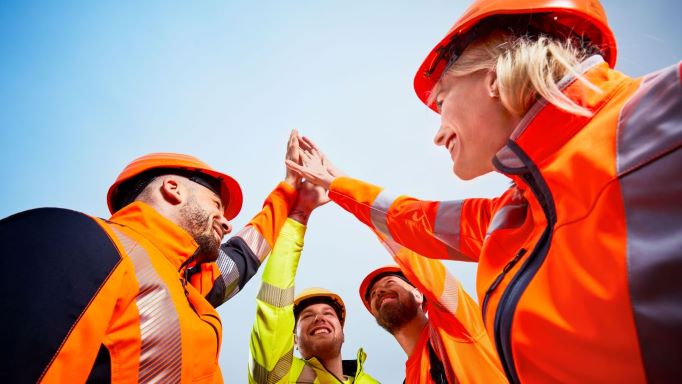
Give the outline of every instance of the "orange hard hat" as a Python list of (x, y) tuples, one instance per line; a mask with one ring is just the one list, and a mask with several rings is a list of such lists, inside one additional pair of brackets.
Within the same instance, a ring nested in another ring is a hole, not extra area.
[(209, 179), (209, 184), (216, 184), (220, 197), (225, 207), (224, 216), (229, 220), (233, 219), (240, 211), (243, 200), (242, 191), (237, 181), (228, 175), (218, 172), (202, 161), (192, 156), (173, 153), (153, 153), (135, 159), (125, 167), (108, 191), (107, 200), (109, 209), (112, 214), (122, 208), (125, 203), (125, 194), (123, 190), (130, 186), (126, 182), (133, 182), (137, 176), (157, 171), (170, 173), (177, 172), (181, 175), (193, 175), (200, 176), (204, 179)]
[[(508, 15), (531, 15), (539, 19), (539, 23), (534, 23), (535, 28), (549, 34), (567, 31), (574, 35), (586, 38), (595, 46), (600, 48), (602, 55), (610, 67), (614, 68), (616, 61), (617, 49), (614, 35), (608, 24), (605, 12), (598, 0), (476, 0), (469, 7), (441, 41), (433, 48), (421, 65), (415, 76), (414, 87), (419, 99), (437, 112), (436, 105), (428, 105), (428, 99), (431, 91), (438, 81), (449, 62), (452, 54), (461, 54), (457, 49), (463, 50), (474, 37), (470, 32), (484, 20), (495, 16)], [(505, 27), (503, 23), (494, 26)]]
[(359, 291), (360, 296), (363, 303), (367, 309), (371, 314), (371, 307), (369, 297), (370, 291), (374, 284), (382, 278), (388, 275), (393, 275), (397, 276), (409, 284), (413, 285), (405, 276), (401, 269), (396, 265), (388, 265), (376, 269), (368, 274), (363, 280), (360, 286)]
[(343, 327), (345, 320), (346, 312), (344, 303), (340, 296), (335, 293), (323, 288), (317, 287), (312, 287), (302, 290), (294, 299), (294, 312), (296, 320), (299, 314), (306, 306), (320, 302), (328, 302), (336, 311), (340, 322)]

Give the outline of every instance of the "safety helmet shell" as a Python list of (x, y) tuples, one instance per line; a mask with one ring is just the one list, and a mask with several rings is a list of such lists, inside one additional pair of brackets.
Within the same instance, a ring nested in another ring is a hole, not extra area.
[(367, 310), (371, 313), (371, 307), (370, 302), (367, 298), (369, 291), (372, 287), (378, 280), (377, 278), (382, 277), (385, 275), (396, 275), (405, 281), (412, 285), (407, 279), (401, 269), (396, 265), (388, 265), (376, 269), (368, 274), (363, 280), (359, 288), (359, 294), (361, 299)]
[(431, 51), (418, 69), (414, 79), (414, 88), (420, 100), (432, 109), (438, 113), (437, 107), (433, 103), (429, 106), (428, 101), (431, 91), (440, 79), (450, 59), (442, 55), (450, 44), (456, 41), (467, 39), (467, 33), (482, 21), (491, 17), (501, 15), (543, 15), (540, 29), (549, 34), (558, 30), (570, 30), (572, 34), (585, 37), (590, 40), (592, 44), (600, 48), (604, 58), (611, 68), (615, 66), (617, 54), (615, 37), (608, 24), (606, 14), (601, 4), (596, 0), (476, 0)]
[(242, 207), (243, 198), (241, 187), (235, 179), (228, 175), (215, 170), (207, 164), (192, 156), (174, 153), (153, 153), (138, 158), (134, 160), (126, 166), (109, 189), (107, 196), (107, 201), (109, 209), (112, 214), (117, 210), (121, 208), (119, 203), (121, 196), (119, 189), (122, 183), (148, 171), (155, 169), (175, 169), (203, 174), (220, 181), (220, 198), (225, 206), (224, 211), (224, 215), (226, 219), (230, 220), (237, 216)]
[(303, 290), (296, 295), (294, 299), (294, 311), (299, 312), (304, 308), (299, 308), (299, 306), (303, 301), (314, 298), (320, 298), (327, 299), (336, 304), (340, 310), (340, 316), (339, 320), (342, 326), (343, 326), (345, 322), (346, 312), (345, 304), (339, 295), (333, 292), (323, 288), (319, 287), (312, 287)]

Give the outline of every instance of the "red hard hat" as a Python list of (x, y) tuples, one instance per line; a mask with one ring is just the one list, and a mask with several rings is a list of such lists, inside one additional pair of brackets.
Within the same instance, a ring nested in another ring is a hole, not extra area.
[(359, 291), (360, 296), (363, 303), (369, 312), (371, 313), (371, 306), (367, 296), (368, 296), (369, 291), (377, 281), (387, 275), (395, 275), (399, 277), (407, 282), (412, 285), (407, 279), (400, 268), (395, 265), (388, 265), (376, 269), (368, 274), (363, 280), (360, 286)]
[(233, 219), (239, 212), (242, 206), (243, 198), (241, 189), (237, 181), (228, 175), (216, 171), (208, 165), (195, 157), (187, 155), (172, 153), (153, 153), (141, 157), (134, 160), (125, 167), (108, 191), (107, 200), (109, 209), (112, 214), (122, 207), (122, 195), (120, 190), (121, 184), (137, 176), (149, 171), (156, 169), (172, 170), (176, 169), (181, 171), (195, 173), (207, 176), (220, 182), (220, 197), (225, 207), (224, 216), (229, 220)]
[(601, 49), (603, 56), (611, 68), (615, 67), (617, 51), (615, 37), (608, 24), (605, 12), (598, 0), (476, 0), (465, 12), (444, 37), (432, 50), (421, 65), (415, 76), (414, 87), (419, 99), (437, 112), (435, 105), (428, 105), (428, 99), (433, 88), (439, 80), (449, 60), (445, 55), (448, 51), (447, 47), (453, 42), (466, 40), (468, 32), (482, 21), (493, 16), (506, 15), (537, 15), (542, 14), (542, 22), (539, 27), (542, 31), (550, 34), (559, 30), (570, 30), (572, 34), (586, 37), (594, 45)]

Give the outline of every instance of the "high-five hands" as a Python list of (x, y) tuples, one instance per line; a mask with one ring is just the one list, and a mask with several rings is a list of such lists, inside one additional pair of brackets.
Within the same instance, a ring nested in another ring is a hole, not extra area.
[(307, 181), (328, 190), (331, 183), (337, 177), (346, 175), (342, 171), (335, 167), (319, 149), (309, 138), (299, 136), (297, 131), (293, 130), (291, 134), (296, 136), (296, 141), (298, 144), (298, 154), (300, 158), (300, 163), (287, 158), (286, 163), (287, 169), (293, 171)]

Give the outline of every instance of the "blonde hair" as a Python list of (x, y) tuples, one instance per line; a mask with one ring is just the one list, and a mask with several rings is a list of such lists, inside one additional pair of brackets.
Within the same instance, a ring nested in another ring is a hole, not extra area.
[[(500, 98), (504, 107), (512, 114), (523, 116), (537, 100), (540, 96), (551, 104), (567, 112), (582, 116), (592, 116), (592, 112), (567, 97), (558, 86), (559, 81), (568, 74), (574, 75), (587, 86), (597, 92), (602, 91), (583, 76), (577, 69), (578, 64), (589, 56), (592, 51), (588, 48), (579, 48), (569, 39), (558, 39), (542, 35), (533, 37), (525, 36), (514, 36), (509, 33), (498, 30), (474, 41), (443, 75), (441, 79), (447, 75), (456, 76), (464, 76), (482, 70), (495, 70)], [(435, 98), (440, 84), (439, 81), (430, 98)]]

